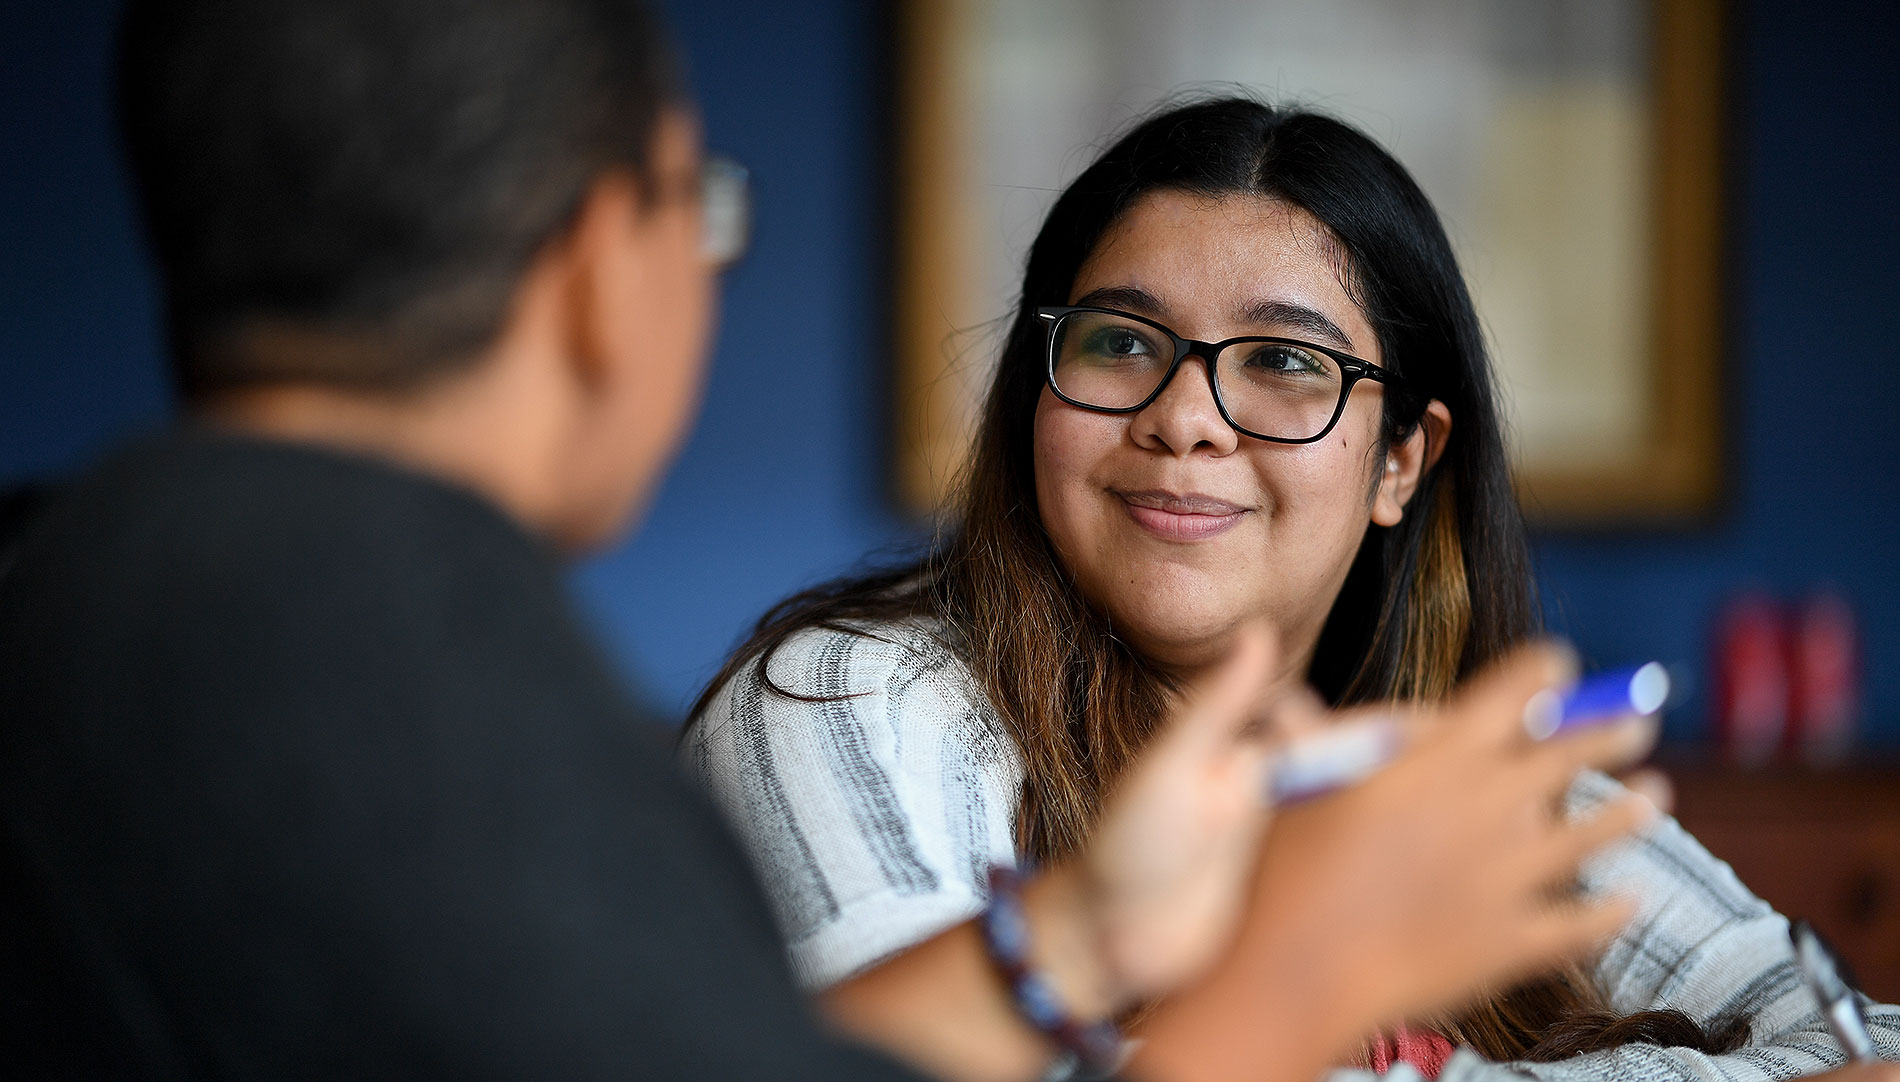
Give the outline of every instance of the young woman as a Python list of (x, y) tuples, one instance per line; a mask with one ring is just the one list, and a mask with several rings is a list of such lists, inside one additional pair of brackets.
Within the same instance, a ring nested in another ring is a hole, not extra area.
[[(1224, 99), (1167, 111), (1131, 130), (1063, 192), (1035, 241), (962, 494), (960, 527), (919, 565), (802, 594), (772, 612), (702, 700), (683, 749), (743, 836), (774, 898), (795, 966), (809, 987), (846, 1006), (904, 948), (983, 907), (988, 865), (1058, 859), (1088, 838), (1102, 794), (1146, 741), (1179, 687), (1224, 653), (1238, 626), (1265, 618), (1280, 634), (1284, 687), (1308, 682), (1333, 704), (1433, 702), (1536, 627), (1524, 529), (1509, 481), (1481, 328), (1435, 212), (1402, 167), (1362, 134), (1328, 117)], [(1583, 876), (1586, 893), (1625, 890), (1643, 899), (1643, 916), (1588, 964), (1506, 990), (1461, 1013), (1412, 1020), (1368, 1046), (1374, 1066), (1402, 1055), (1434, 1071), (1456, 1045), (1495, 1060), (1560, 1060), (1534, 1072), (1556, 1078), (1787, 1077), (1840, 1062), (1818, 1014), (1791, 973), (1785, 923), (1671, 822)], [(1615, 784), (1589, 775), (1570, 794), (1572, 815), (1610, 798)], [(1900, 1053), (1900, 1022), (1883, 1010), (1874, 1023), (1887, 1054)], [(1493, 1070), (1461, 1056), (1458, 1071)]]

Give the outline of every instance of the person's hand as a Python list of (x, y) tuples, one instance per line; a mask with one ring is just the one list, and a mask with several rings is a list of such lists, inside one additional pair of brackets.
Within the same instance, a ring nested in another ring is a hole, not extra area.
[(1202, 972), (1231, 937), (1247, 894), (1261, 838), (1270, 817), (1266, 794), (1266, 771), (1274, 740), (1261, 704), (1277, 669), (1278, 647), (1264, 623), (1243, 628), (1228, 658), (1186, 691), (1161, 731), (1106, 800), (1103, 815), (1075, 863), (1083, 928), (1092, 938), (1104, 971), (1106, 1007), (1123, 1006), (1173, 989)]
[(1587, 855), (1645, 823), (1656, 811), (1644, 798), (1627, 796), (1580, 822), (1566, 822), (1555, 812), (1576, 774), (1585, 767), (1619, 768), (1645, 755), (1654, 742), (1655, 723), (1636, 719), (1581, 728), (1540, 743), (1529, 738), (1522, 721), (1527, 700), (1573, 674), (1568, 654), (1546, 645), (1519, 650), (1473, 679), (1449, 704), (1413, 727), (1414, 741), (1397, 761), (1364, 783), (1281, 814), (1263, 855), (1256, 902), (1262, 911), (1313, 922), (1308, 946), (1287, 962), (1334, 983), (1338, 995), (1383, 1023), (1445, 1007), (1583, 952), (1617, 931), (1632, 913), (1629, 899), (1579, 900), (1563, 890)]
[[(1269, 735), (1253, 722), (1274, 674), (1277, 653), (1264, 626), (1243, 631), (1230, 658), (1188, 689), (1164, 726), (1105, 802), (1103, 814), (1083, 851), (1034, 875), (1022, 887), (1023, 914), (1030, 927), (1030, 960), (1070, 1014), (1087, 1021), (1109, 1016), (1153, 994), (1172, 988), (1202, 970), (1230, 937), (1246, 899), (1268, 811), (1264, 797)], [(831, 987), (820, 998), (827, 1017), (845, 1032), (888, 1049), (938, 1077), (970, 1082), (1032, 1078), (1045, 1069), (1055, 1047), (1021, 1018), (985, 947), (977, 921), (957, 926)]]
[(1542, 743), (1531, 740), (1522, 723), (1525, 704), (1535, 692), (1562, 682), (1572, 673), (1568, 655), (1546, 646), (1516, 651), (1472, 681), (1451, 702), (1408, 725), (1413, 740), (1398, 760), (1360, 784), (1279, 813), (1263, 848), (1241, 936), (1207, 980), (1166, 1004), (1143, 1030), (1149, 1039), (1132, 1073), (1151, 1077), (1258, 1077), (1274, 1060), (1273, 1040), (1292, 1031), (1341, 1053), (1352, 1040), (1387, 1023), (1462, 1004), (1479, 993), (1586, 951), (1618, 929), (1632, 912), (1628, 900), (1593, 901), (1571, 898), (1564, 889), (1585, 856), (1647, 822), (1654, 807), (1637, 796), (1613, 803), (1583, 822), (1565, 823), (1555, 810), (1575, 774), (1584, 767), (1618, 768), (1648, 752), (1655, 723), (1632, 720), (1574, 730)]
[(1886, 1061), (1878, 1061), (1851, 1063), (1846, 1066), (1809, 1076), (1815, 1082), (1900, 1082), (1900, 1062)]

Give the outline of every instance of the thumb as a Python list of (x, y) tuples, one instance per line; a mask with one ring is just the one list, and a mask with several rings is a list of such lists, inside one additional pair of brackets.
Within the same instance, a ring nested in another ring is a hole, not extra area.
[(1229, 749), (1248, 728), (1260, 723), (1265, 689), (1271, 680), (1279, 657), (1277, 636), (1264, 621), (1253, 621), (1240, 627), (1228, 657), (1195, 681), (1187, 690), (1166, 741), (1195, 757), (1216, 755)]

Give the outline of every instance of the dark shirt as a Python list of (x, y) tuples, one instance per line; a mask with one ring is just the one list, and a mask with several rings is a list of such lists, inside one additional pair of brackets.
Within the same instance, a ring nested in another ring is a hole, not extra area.
[(124, 452), (34, 509), (0, 573), (0, 1072), (11, 1078), (871, 1079), (899, 1077), (898, 1068), (820, 1036), (792, 985), (756, 886), (713, 817), (673, 774), (664, 731), (638, 716), (572, 614), (552, 555), (496, 509), (468, 492), (366, 458), (188, 431)]

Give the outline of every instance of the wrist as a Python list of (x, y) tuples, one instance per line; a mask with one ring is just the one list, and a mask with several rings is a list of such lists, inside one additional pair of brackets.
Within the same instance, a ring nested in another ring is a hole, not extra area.
[(1046, 976), (1056, 994), (1076, 1017), (1088, 1020), (1110, 1019), (1132, 1004), (1134, 998), (1115, 973), (1098, 909), (1083, 876), (1072, 866), (1065, 865), (1046, 870), (1024, 885), (1021, 894), (1025, 918), (1031, 929), (1030, 963)]
[(1258, 909), (1207, 976), (1164, 1001), (1142, 1026), (1141, 1041), (1124, 1074), (1144, 1082), (1194, 1082), (1241, 1079), (1251, 1082), (1308, 1082), (1343, 1062), (1374, 1022), (1381, 994), (1340, 972), (1338, 945), (1309, 934), (1316, 922), (1274, 906)]
[(1351, 1014), (1310, 993), (1292, 973), (1280, 971), (1247, 971), (1239, 967), (1225, 966), (1206, 980), (1163, 1002), (1143, 1023), (1121, 1075), (1136, 1082), (1310, 1082), (1343, 1062), (1359, 1034), (1340, 1027), (1340, 1019)]

